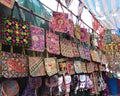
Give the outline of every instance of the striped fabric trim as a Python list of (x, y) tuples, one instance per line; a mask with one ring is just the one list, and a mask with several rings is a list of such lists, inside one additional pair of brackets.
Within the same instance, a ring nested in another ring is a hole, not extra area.
[(93, 13), (98, 20), (105, 28), (110, 29), (114, 29), (118, 27), (120, 27), (120, 0), (81, 0), (86, 7)]

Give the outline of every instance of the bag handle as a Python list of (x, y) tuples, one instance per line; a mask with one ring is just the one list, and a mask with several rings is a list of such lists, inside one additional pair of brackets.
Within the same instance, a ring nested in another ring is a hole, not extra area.
[(60, 0), (57, 0), (58, 4), (57, 5), (57, 13), (58, 11), (59, 5), (60, 5), (63, 12), (64, 14), (64, 8), (63, 10), (62, 4)]
[(34, 10), (30, 10), (30, 18), (33, 18), (34, 22), (35, 25), (38, 26), (38, 21), (37, 23), (36, 18), (33, 11)]
[(11, 17), (13, 17), (13, 11), (15, 10), (15, 6), (16, 6), (19, 18), (22, 20), (24, 20), (22, 18), (20, 9), (18, 4), (15, 0), (14, 6), (11, 11)]

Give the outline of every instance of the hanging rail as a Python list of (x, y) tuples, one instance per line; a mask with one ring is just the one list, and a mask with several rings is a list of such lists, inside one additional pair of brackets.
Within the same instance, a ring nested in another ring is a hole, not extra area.
[[(25, 11), (28, 11), (26, 12), (31, 13), (31, 10), (19, 4), (18, 5), (19, 7)], [(34, 12), (33, 13), (34, 15), (48, 22), (49, 22), (49, 20), (41, 16)]]

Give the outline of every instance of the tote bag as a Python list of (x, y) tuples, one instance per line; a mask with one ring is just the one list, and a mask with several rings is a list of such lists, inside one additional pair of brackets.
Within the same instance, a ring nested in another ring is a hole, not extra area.
[(44, 63), (44, 61), (43, 57), (33, 57), (29, 56), (29, 71), (31, 76), (33, 77), (42, 76), (46, 75)]
[(24, 77), (28, 76), (28, 67), (27, 56), (25, 55), (14, 53), (6, 52), (2, 52), (2, 75), (6, 78), (13, 78)]

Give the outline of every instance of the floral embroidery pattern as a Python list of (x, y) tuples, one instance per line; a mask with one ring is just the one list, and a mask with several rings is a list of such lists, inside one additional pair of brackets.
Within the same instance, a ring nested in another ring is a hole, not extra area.
[(29, 23), (27, 22), (21, 21), (23, 20), (18, 20), (15, 18), (2, 16), (1, 23), (2, 30), (2, 34), (3, 44), (9, 45), (18, 46), (30, 47), (31, 43), (31, 39), (30, 30)]
[(51, 25), (54, 31), (65, 33), (67, 33), (68, 19), (68, 15), (64, 13), (58, 12), (53, 12), (53, 16), (52, 20)]

